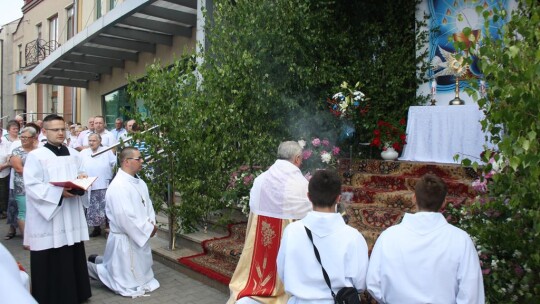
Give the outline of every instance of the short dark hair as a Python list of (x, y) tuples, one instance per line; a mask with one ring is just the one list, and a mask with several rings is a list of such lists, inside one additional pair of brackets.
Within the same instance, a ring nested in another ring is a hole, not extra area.
[(425, 174), (416, 184), (415, 189), (415, 193), (417, 206), (421, 209), (428, 211), (437, 212), (441, 207), (444, 202), (447, 192), (447, 187), (443, 180), (437, 176), (433, 174)]
[(132, 157), (135, 151), (138, 151), (138, 149), (134, 147), (129, 146), (124, 148), (120, 151), (119, 159), (121, 165), (127, 158)]
[(65, 121), (63, 117), (56, 114), (49, 114), (51, 115), (47, 115), (43, 120), (44, 124), (46, 122), (57, 120)]
[(335, 203), (337, 198), (341, 193), (341, 186), (342, 184), (341, 179), (337, 172), (333, 170), (318, 170), (311, 178), (309, 182), (308, 187), (309, 197), (314, 206), (321, 207), (331, 207)]

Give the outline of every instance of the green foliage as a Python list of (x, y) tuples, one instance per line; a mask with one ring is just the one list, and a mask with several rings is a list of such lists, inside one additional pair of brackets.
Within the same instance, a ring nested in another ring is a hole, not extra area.
[(417, 46), (426, 41), (426, 32), (416, 32), (415, 9), (420, 0), (402, 0), (379, 2), (315, 0), (237, 1), (217, 0), (205, 31), (208, 48), (200, 56), (198, 65), (193, 58), (185, 58), (166, 68), (161, 68), (159, 61), (149, 66), (144, 82), (130, 81), (129, 92), (134, 99), (142, 99), (151, 114), (145, 121), (150, 125), (159, 124), (166, 143), (154, 143), (170, 158), (157, 164), (159, 172), (175, 172), (153, 182), (158, 196), (163, 192), (163, 184), (174, 180), (174, 189), (180, 193), (183, 202), (165, 210), (181, 217), (181, 227), (185, 230), (195, 229), (198, 221), (212, 211), (223, 207), (225, 203), (222, 197), (229, 178), (228, 173), (242, 165), (266, 167), (273, 163), (279, 142), (294, 139), (320, 137), (336, 142), (340, 134), (341, 122), (331, 115), (325, 104), (327, 98), (335, 93), (342, 82), (350, 79), (359, 80), (365, 85), (362, 89), (372, 101), (368, 118), (358, 124), (357, 137), (353, 138), (351, 144), (369, 140), (376, 121), (381, 117), (398, 119), (404, 116), (409, 106), (422, 99), (415, 96), (418, 83), (422, 81), (426, 66), (420, 64), (427, 53), (420, 51), (416, 57)]
[[(473, 235), (481, 255), (485, 275), (484, 280), (487, 299), (489, 303), (540, 303), (540, 244), (538, 240), (540, 232), (540, 111), (538, 100), (540, 93), (540, 53), (538, 47), (540, 43), (540, 5), (539, 1), (523, 0), (519, 2), (519, 9), (511, 13), (509, 22), (501, 30), (503, 39), (497, 40), (488, 35), (483, 38), (475, 55), (481, 59), (480, 65), (488, 85), (487, 96), (477, 101), (486, 114), (486, 118), (482, 123), (484, 129), (492, 135), (491, 142), (498, 145), (498, 154), (493, 154), (488, 149), (482, 159), (485, 164), (492, 158), (503, 167), (501, 174), (495, 174), (492, 181), (488, 184), (488, 193), (467, 211), (471, 214), (460, 221), (461, 225)], [(509, 17), (506, 11), (494, 11), (494, 19)], [(491, 13), (478, 8), (488, 22)], [(493, 168), (491, 164), (484, 167), (484, 171), (489, 173)]]

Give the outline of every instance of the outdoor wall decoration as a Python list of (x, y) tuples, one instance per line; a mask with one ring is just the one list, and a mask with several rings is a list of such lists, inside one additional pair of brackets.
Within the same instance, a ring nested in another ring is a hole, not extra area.
[[(464, 42), (467, 47), (471, 46), (473, 39), (480, 43), (487, 30), (495, 38), (499, 37), (497, 30), (507, 21), (500, 19), (494, 23), (492, 21), (487, 29), (484, 25), (484, 18), (476, 12), (476, 7), (480, 6), (492, 12), (495, 10), (508, 9), (508, 5), (511, 0), (457, 0), (450, 1), (428, 0), (428, 9), (431, 16), (430, 27), (432, 31), (429, 44), (430, 50), (430, 58), (433, 69), (430, 73), (431, 78), (436, 80), (436, 91), (443, 92), (450, 92), (455, 90), (456, 84), (455, 74), (447, 67), (452, 63), (448, 62), (449, 54), (454, 54), (456, 51), (453, 44), (455, 40)], [(459, 82), (459, 86), (463, 88), (467, 85), (467, 81), (482, 79), (482, 73), (479, 69), (478, 64), (478, 59), (473, 57), (471, 65), (466, 67), (465, 71), (460, 72), (459, 78), (466, 81)], [(463, 29), (468, 27), (473, 32), (468, 36), (463, 34)], [(462, 55), (466, 56), (470, 55), (469, 50), (465, 49)]]

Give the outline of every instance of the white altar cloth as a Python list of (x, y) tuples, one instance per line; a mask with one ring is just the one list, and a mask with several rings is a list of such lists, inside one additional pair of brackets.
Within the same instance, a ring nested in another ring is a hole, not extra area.
[[(486, 144), (485, 135), (481, 128), (480, 120), (484, 118), (483, 112), (479, 110), (478, 105), (473, 105), (451, 106), (413, 106), (409, 108), (408, 120), (406, 132), (407, 134), (407, 143), (399, 160), (445, 163), (458, 163), (464, 158), (468, 158), (474, 161), (479, 159), (480, 153), (484, 151), (483, 146)], [(454, 157), (457, 153), (460, 156), (458, 162), (454, 161)]]

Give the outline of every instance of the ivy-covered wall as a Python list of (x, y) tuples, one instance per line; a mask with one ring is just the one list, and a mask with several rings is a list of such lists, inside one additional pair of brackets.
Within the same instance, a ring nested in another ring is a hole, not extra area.
[[(192, 59), (181, 59), (172, 67), (162, 68), (158, 62), (148, 68), (145, 82), (131, 82), (129, 92), (135, 99), (144, 99), (152, 115), (146, 120), (149, 125), (159, 124), (164, 136), (169, 139), (166, 145), (154, 143), (165, 149), (167, 155), (174, 155), (174, 162), (162, 170), (174, 168), (175, 188), (181, 192), (183, 201), (179, 209), (183, 228), (190, 229), (209, 211), (220, 207), (222, 192), (227, 184), (229, 172), (243, 164), (270, 165), (274, 160), (279, 141), (324, 136), (334, 143), (353, 145), (370, 140), (377, 121), (381, 119), (396, 121), (405, 116), (409, 106), (418, 104), (423, 99), (416, 97), (417, 85), (422, 81), (424, 69), (418, 67), (423, 58), (416, 57), (417, 46), (425, 42), (426, 34), (415, 32), (419, 22), (415, 19), (417, 0), (369, 1), (331, 1), (327, 0), (225, 1), (214, 2), (213, 13), (207, 24), (206, 37), (209, 46), (201, 56), (201, 64), (195, 66)], [(343, 122), (330, 114), (325, 100), (339, 90), (339, 85), (344, 81), (361, 83), (361, 89), (370, 99), (367, 113), (356, 123), (355, 137), (340, 137)]]

